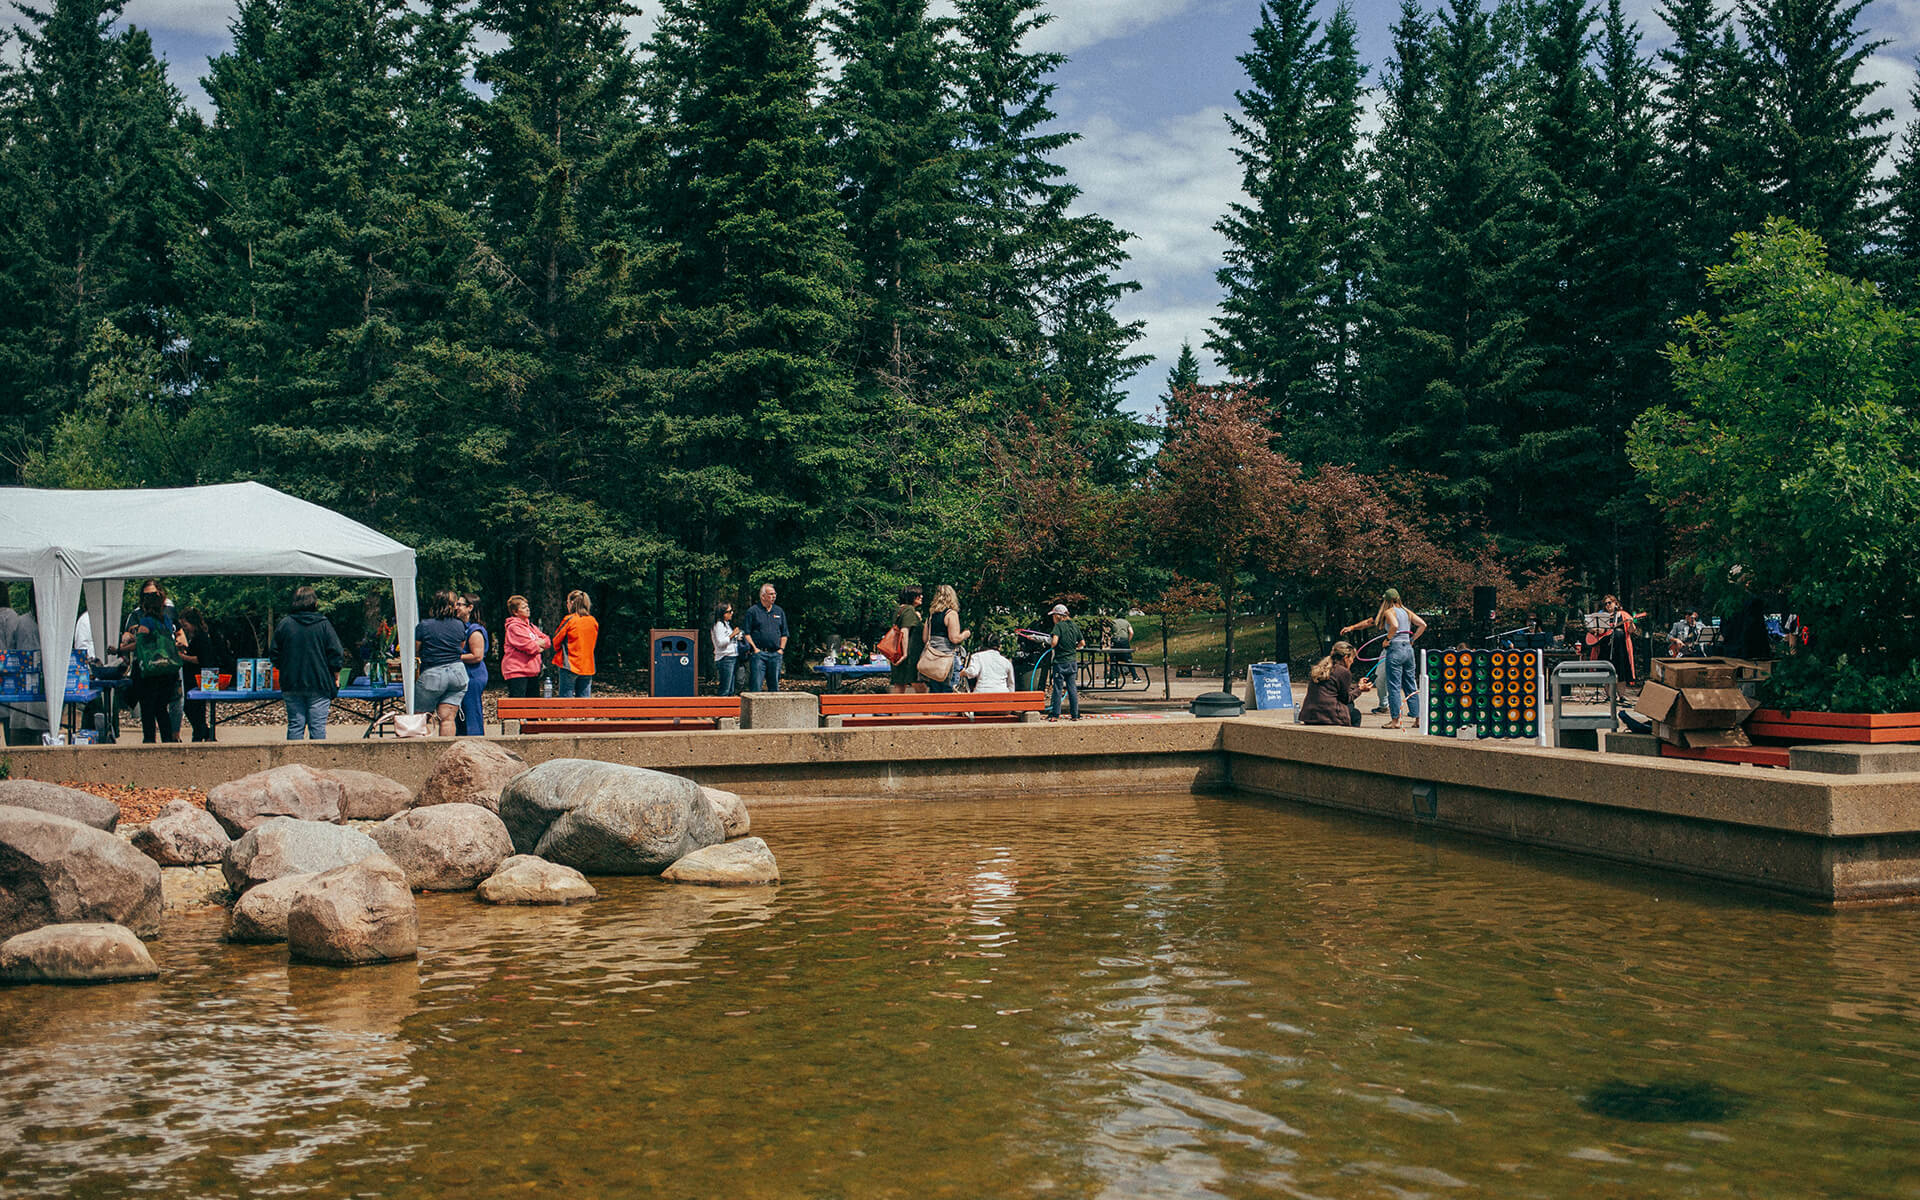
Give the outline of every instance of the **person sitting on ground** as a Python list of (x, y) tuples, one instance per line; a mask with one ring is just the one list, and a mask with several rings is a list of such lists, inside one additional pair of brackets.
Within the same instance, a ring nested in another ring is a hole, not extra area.
[(972, 654), (964, 670), (965, 677), (972, 682), (972, 690), (977, 693), (1009, 693), (1015, 691), (1014, 666), (999, 650), (999, 636), (988, 632), (982, 639), (981, 648)]
[(1353, 683), (1350, 668), (1355, 655), (1355, 648), (1345, 640), (1331, 646), (1330, 654), (1312, 667), (1307, 691), (1300, 715), (1300, 724), (1322, 726), (1355, 727), (1360, 724), (1360, 714), (1354, 703), (1355, 699), (1372, 688), (1372, 681), (1363, 679), (1357, 686)]

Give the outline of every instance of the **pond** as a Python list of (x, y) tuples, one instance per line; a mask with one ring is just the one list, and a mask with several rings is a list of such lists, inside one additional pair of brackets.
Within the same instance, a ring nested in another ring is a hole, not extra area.
[(1267, 801), (1185, 795), (1139, 799), (760, 808), (754, 818), (789, 880), (778, 888), (731, 893), (611, 879), (597, 904), (565, 910), (493, 910), (464, 895), (423, 897), (420, 962), (348, 971), (286, 965), (283, 947), (227, 947), (218, 912), (171, 917), (154, 954), (169, 974), (154, 984), (0, 990), (0, 1195), (481, 1196), (660, 1194), (733, 1197), (1748, 1196), (1920, 1196), (1920, 910), (1827, 912), (1555, 855), (1442, 837)]

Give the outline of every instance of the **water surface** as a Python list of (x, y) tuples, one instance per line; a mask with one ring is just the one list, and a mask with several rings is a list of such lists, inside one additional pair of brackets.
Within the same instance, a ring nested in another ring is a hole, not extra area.
[(423, 897), (420, 962), (347, 971), (286, 965), (283, 947), (224, 946), (218, 913), (172, 917), (153, 951), (168, 974), (153, 984), (0, 990), (0, 1195), (506, 1196), (652, 1194), (738, 1197), (1920, 1196), (1920, 910), (1823, 912), (1627, 870), (1260, 801), (1180, 796), (1151, 799), (764, 809), (754, 815), (789, 880), (778, 888), (736, 893), (612, 879), (598, 904), (563, 910), (488, 909), (466, 896)]

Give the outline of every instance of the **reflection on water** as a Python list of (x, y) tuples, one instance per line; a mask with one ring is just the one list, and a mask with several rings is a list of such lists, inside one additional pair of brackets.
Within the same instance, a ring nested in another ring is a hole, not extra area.
[(346, 971), (286, 965), (283, 948), (225, 946), (217, 913), (174, 918), (154, 951), (168, 975), (151, 985), (0, 991), (0, 1195), (521, 1195), (553, 1188), (584, 1195), (1228, 1197), (1262, 1195), (1920, 1196), (1920, 911), (1822, 913), (1523, 850), (1421, 837), (1391, 826), (1259, 802), (1181, 796), (1146, 800), (770, 809), (755, 813), (788, 882), (743, 893), (606, 880), (599, 904), (565, 909), (488, 909), (461, 895), (423, 898), (420, 962)]

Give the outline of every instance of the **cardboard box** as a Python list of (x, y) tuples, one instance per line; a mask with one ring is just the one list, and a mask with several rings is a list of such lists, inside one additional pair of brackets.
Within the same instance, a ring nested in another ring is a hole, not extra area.
[(1756, 706), (1738, 686), (1677, 688), (1657, 683), (1648, 683), (1644, 687), (1634, 711), (1654, 722), (1656, 727), (1665, 726), (1676, 731), (1731, 729), (1743, 723)]
[(254, 690), (254, 659), (241, 658), (236, 660), (233, 686), (235, 691), (244, 692)]
[(1722, 658), (1656, 658), (1651, 661), (1649, 679), (1653, 683), (1677, 689), (1732, 687), (1740, 681), (1738, 660)]

